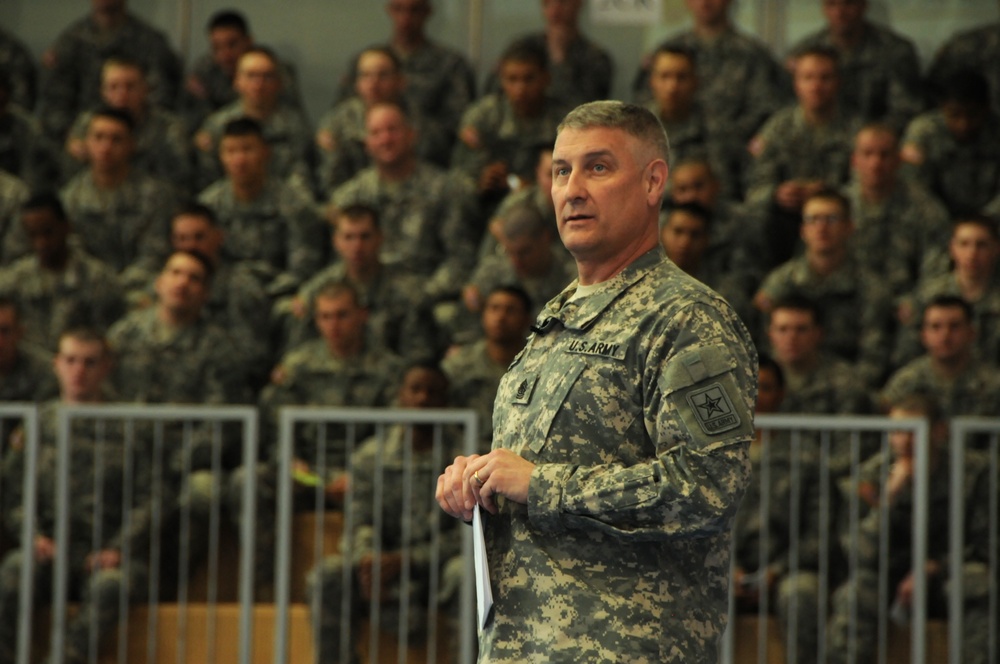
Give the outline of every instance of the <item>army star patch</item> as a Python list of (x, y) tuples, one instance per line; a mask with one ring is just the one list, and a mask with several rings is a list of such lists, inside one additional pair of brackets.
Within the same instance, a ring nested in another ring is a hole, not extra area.
[(730, 398), (720, 383), (714, 383), (706, 387), (687, 393), (686, 398), (694, 413), (697, 421), (706, 434), (713, 435), (734, 429), (741, 423)]

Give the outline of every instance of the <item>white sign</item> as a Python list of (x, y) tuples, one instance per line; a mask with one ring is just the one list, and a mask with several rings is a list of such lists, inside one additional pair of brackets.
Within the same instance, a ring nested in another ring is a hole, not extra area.
[(590, 16), (592, 23), (599, 25), (647, 25), (660, 23), (662, 15), (662, 0), (590, 0)]

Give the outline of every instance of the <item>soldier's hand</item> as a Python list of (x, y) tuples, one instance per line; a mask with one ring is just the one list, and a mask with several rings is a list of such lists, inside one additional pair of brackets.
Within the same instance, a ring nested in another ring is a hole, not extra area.
[(480, 141), (478, 132), (474, 127), (466, 126), (461, 129), (459, 133), (459, 139), (471, 149), (478, 149), (480, 146)]
[(202, 131), (197, 133), (194, 138), (194, 144), (196, 148), (203, 152), (212, 152), (212, 140), (211, 135), (207, 132)]
[(497, 449), (472, 461), (465, 468), (464, 477), (471, 488), (476, 500), (481, 506), (492, 514), (497, 512), (495, 496), (500, 495), (511, 501), (523, 504), (527, 503), (530, 480), (535, 464), (506, 449)]
[(119, 551), (112, 549), (106, 549), (90, 553), (86, 560), (86, 568), (90, 571), (97, 571), (103, 569), (113, 569), (119, 567), (121, 560), (121, 556)]
[(462, 300), (467, 310), (474, 313), (479, 311), (481, 307), (480, 294), (479, 288), (469, 283), (462, 291)]
[(315, 138), (316, 145), (322, 150), (326, 152), (333, 152), (336, 148), (336, 142), (332, 132), (325, 130), (317, 131)]
[(308, 312), (308, 308), (304, 300), (300, 297), (296, 296), (292, 300), (290, 304), (290, 310), (293, 316), (298, 319), (301, 320), (305, 318)]
[(52, 560), (55, 555), (55, 544), (52, 539), (42, 535), (36, 535), (34, 542), (34, 557), (37, 562), (47, 562)]
[(470, 461), (477, 459), (478, 455), (456, 457), (439, 477), (435, 497), (442, 509), (451, 516), (462, 519), (467, 522), (472, 520), (473, 509), (476, 503), (476, 499), (468, 480), (464, 475), (466, 469)]

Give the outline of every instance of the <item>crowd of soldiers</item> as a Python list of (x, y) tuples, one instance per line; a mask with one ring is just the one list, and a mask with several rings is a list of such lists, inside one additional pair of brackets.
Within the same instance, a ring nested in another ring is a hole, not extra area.
[[(259, 405), (264, 419), (260, 460), (225, 455), (226, 480), (191, 481), (181, 503), (222, 496), (236, 506), (248, 473), (256, 473), (259, 513), (273, 514), (277, 478), (276, 413), (283, 405), (469, 407), (480, 415), (479, 445), (490, 448), (492, 403), (500, 377), (521, 347), (537, 312), (575, 278), (575, 266), (559, 242), (550, 190), (554, 131), (567, 109), (611, 94), (614, 61), (580, 26), (581, 0), (541, 0), (544, 28), (509, 44), (480, 89), (467, 58), (426, 36), (430, 0), (387, 0), (390, 38), (353, 56), (331, 107), (312, 128), (304, 112), (294, 66), (255, 40), (242, 13), (221, 10), (206, 25), (210, 52), (185, 71), (164, 33), (128, 12), (125, 0), (94, 0), (90, 13), (63, 31), (37, 64), (16, 37), (0, 29), (0, 400), (47, 403), (114, 402)], [(690, 2), (693, 27), (659, 45), (635, 75), (631, 94), (660, 118), (671, 141), (671, 180), (661, 219), (663, 249), (674, 262), (730, 299), (781, 375), (780, 413), (837, 414), (916, 412), (939, 419), (1000, 413), (1000, 72), (1000, 24), (964, 31), (945, 42), (925, 69), (911, 40), (866, 18), (866, 0), (820, 0), (826, 24), (777, 59), (766, 45), (731, 24), (728, 0)], [(340, 505), (350, 484), (341, 434), (296, 433), (295, 486), (322, 486), (331, 505)], [(112, 596), (115, 553), (127, 537), (140, 549), (150, 534), (109, 529), (100, 550), (82, 550), (72, 564), (96, 595)], [(10, 628), (10, 585), (19, 552), (0, 567), (0, 627)], [(273, 536), (265, 531), (258, 542), (258, 582), (270, 579)], [(340, 558), (316, 570), (315, 588), (340, 584)], [(14, 438), (4, 442), (5, 473), (16, 478), (22, 452)], [(185, 470), (195, 473), (211, 464), (211, 452), (196, 446)], [(838, 479), (850, 477), (851, 459), (838, 452), (829, 462)], [(44, 523), (35, 558), (50, 561), (53, 545)], [(316, 625), (331, 640), (337, 618), (329, 612)], [(5, 518), (5, 529), (16, 543), (18, 518)], [(67, 645), (70, 662), (83, 651), (74, 636)], [(321, 653), (339, 648), (339, 641), (317, 640)], [(99, 621), (111, 626), (116, 612), (105, 606)], [(51, 446), (55, 427), (46, 425), (42, 439)]]

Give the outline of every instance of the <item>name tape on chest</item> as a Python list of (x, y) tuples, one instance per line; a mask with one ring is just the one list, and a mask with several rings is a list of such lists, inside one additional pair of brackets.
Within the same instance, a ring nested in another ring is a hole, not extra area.
[(624, 359), (626, 350), (625, 344), (606, 341), (593, 341), (585, 340), (574, 340), (566, 347), (565, 352), (570, 353), (608, 357), (620, 360)]

